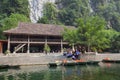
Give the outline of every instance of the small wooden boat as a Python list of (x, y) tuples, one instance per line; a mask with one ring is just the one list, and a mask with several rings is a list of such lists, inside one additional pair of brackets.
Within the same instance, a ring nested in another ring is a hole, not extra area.
[(56, 67), (60, 65), (62, 65), (62, 61), (54, 61), (56, 62), (52, 62), (48, 63), (49, 67)]
[(85, 64), (90, 65), (99, 65), (97, 64), (101, 61), (89, 61)]
[(9, 68), (9, 65), (0, 65), (0, 69), (4, 69)]
[(86, 65), (88, 63), (84, 60), (80, 59), (81, 60), (75, 60), (78, 66), (79, 65)]
[(65, 66), (75, 66), (76, 64), (76, 62), (74, 61), (66, 61), (68, 62), (63, 62), (62, 65)]
[(20, 67), (20, 65), (9, 65), (9, 69), (19, 69)]
[(20, 68), (20, 65), (0, 65), (0, 69), (16, 69)]
[(64, 61), (55, 62), (51, 62), (47, 65), (49, 65), (49, 67), (51, 67), (64, 66), (72, 66), (76, 65), (76, 62), (75, 61), (71, 61), (63, 60)]
[(79, 60), (75, 60), (69, 61), (65, 60), (60, 63), (59, 64), (55, 62), (52, 62), (48, 64), (50, 67), (56, 67), (61, 65), (64, 66), (69, 66), (82, 65), (99, 65), (97, 64), (101, 61), (89, 61)]
[(109, 60), (103, 59), (102, 62), (109, 63), (120, 63), (120, 60)]
[(77, 65), (86, 65), (88, 63), (86, 62), (77, 62)]
[(80, 61), (82, 62), (77, 62), (78, 65), (99, 65), (97, 64), (101, 61)]
[(49, 65), (48, 63), (49, 67), (57, 67), (57, 63), (49, 63)]

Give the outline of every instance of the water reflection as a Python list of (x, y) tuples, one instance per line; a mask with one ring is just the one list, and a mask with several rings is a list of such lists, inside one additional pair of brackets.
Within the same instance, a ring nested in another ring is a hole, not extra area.
[(60, 66), (58, 67), (50, 68), (47, 66), (23, 66), (19, 69), (12, 69), (4, 70), (0, 70), (0, 80), (119, 80), (120, 78), (120, 73), (119, 75), (120, 69), (120, 64), (111, 64), (111, 66), (107, 66), (107, 64), (103, 64), (100, 66), (81, 66), (65, 67)]

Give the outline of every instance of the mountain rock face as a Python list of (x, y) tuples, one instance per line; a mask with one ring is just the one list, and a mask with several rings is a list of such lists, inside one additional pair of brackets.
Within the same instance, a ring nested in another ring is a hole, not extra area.
[(36, 23), (39, 18), (43, 16), (42, 15), (43, 7), (44, 3), (49, 2), (55, 3), (55, 0), (27, 0), (29, 1), (30, 15), (31, 22)]
[(39, 19), (40, 18), (43, 16), (43, 12), (42, 14), (44, 4), (47, 2), (55, 3), (57, 6), (58, 11), (60, 12), (59, 16), (59, 20), (66, 25), (75, 25), (74, 20), (79, 17), (86, 16), (90, 16), (94, 15), (93, 16), (97, 15), (102, 17), (106, 20), (107, 24), (107, 28), (113, 28), (118, 31), (120, 31), (120, 0), (27, 0), (29, 1), (30, 15), (31, 22), (36, 23)]
[[(37, 22), (39, 18), (41, 18), (43, 14), (42, 13), (44, 4), (47, 2), (55, 3), (56, 1), (60, 1), (58, 0), (28, 0), (29, 3), (30, 15), (31, 22), (36, 23)], [(91, 13), (95, 12), (97, 5), (96, 1), (98, 1), (99, 2), (98, 0), (94, 1), (95, 0), (88, 0), (88, 2), (89, 8)], [(102, 2), (105, 4), (109, 3), (111, 0), (100, 0), (101, 3)]]

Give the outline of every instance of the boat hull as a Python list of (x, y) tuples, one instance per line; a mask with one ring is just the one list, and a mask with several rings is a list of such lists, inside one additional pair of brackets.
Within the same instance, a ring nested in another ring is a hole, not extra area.
[[(82, 62), (70, 61), (66, 61), (68, 62), (63, 62), (59, 65), (64, 66), (69, 66), (82, 65), (98, 65), (99, 61), (86, 61)], [(57, 63), (49, 63), (49, 66), (52, 67), (57, 67), (58, 66)]]
[(107, 63), (120, 63), (120, 60), (102, 60), (102, 62)]
[(0, 69), (16, 69), (20, 68), (20, 65), (0, 65)]

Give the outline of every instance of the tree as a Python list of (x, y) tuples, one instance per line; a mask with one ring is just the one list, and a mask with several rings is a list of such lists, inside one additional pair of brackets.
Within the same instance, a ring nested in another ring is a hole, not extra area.
[(116, 34), (115, 34), (112, 39), (111, 42), (111, 49), (110, 47), (111, 52), (118, 52), (119, 54), (120, 50), (120, 32)]
[(109, 35), (106, 35), (107, 31), (106, 29), (105, 31), (106, 24), (104, 19), (97, 16), (94, 17), (93, 15), (93, 17), (81, 18), (77, 20), (78, 26), (77, 32), (78, 40), (77, 42), (80, 42), (78, 43), (88, 47), (88, 51), (91, 49), (89, 48), (104, 49), (109, 47), (110, 39), (106, 37)]
[[(60, 15), (58, 17), (61, 22), (66, 25), (71, 25), (76, 26), (76, 24), (75, 20), (78, 18), (89, 15), (90, 13), (89, 6), (88, 2), (90, 1), (88, 0), (60, 0), (59, 4), (58, 5), (59, 9), (60, 8), (58, 15)], [(60, 7), (59, 5), (60, 3)]]
[(38, 23), (53, 24), (58, 24), (59, 22), (57, 20), (57, 15), (58, 11), (55, 4), (47, 2), (44, 6), (43, 9), (43, 17), (38, 20)]
[(5, 39), (5, 36), (3, 36), (3, 32), (0, 28), (0, 39)]
[(63, 38), (66, 42), (67, 40), (71, 46), (74, 47), (75, 43), (76, 44), (77, 39), (76, 30), (78, 29), (73, 28), (69, 27), (71, 28), (64, 28)]
[(2, 27), (3, 30), (7, 30), (13, 28), (15, 28), (18, 24), (18, 22), (29, 22), (30, 20), (25, 16), (21, 14), (11, 14), (9, 17), (4, 19), (3, 23), (4, 25)]
[(28, 17), (29, 17), (29, 12), (28, 3), (29, 5), (28, 0), (0, 0), (0, 14), (7, 14), (5, 15), (9, 16), (13, 13), (16, 13), (23, 14)]
[[(103, 17), (107, 23), (107, 28), (112, 28), (119, 32), (120, 30), (120, 6), (119, 8), (120, 1), (118, 0), (57, 0), (56, 5), (57, 3), (57, 8), (55, 4), (49, 3), (49, 4), (47, 3), (45, 4), (43, 14), (44, 14), (42, 18), (39, 19), (38, 23), (55, 24), (61, 24), (73, 26), (77, 26), (76, 19), (85, 17), (86, 16), (91, 16), (96, 15), (100, 17)], [(92, 9), (92, 13), (91, 11)]]
[(65, 29), (65, 33), (64, 31), (63, 36), (64, 40), (67, 40), (71, 45), (74, 44), (79, 44), (85, 47), (87, 46), (89, 52), (91, 48), (92, 49), (95, 49), (93, 50), (100, 49), (104, 49), (110, 47), (110, 42), (113, 36), (113, 35), (110, 34), (114, 31), (110, 30), (107, 30), (106, 27), (106, 23), (104, 19), (100, 17), (96, 16), (92, 16), (92, 17), (79, 18), (76, 22), (77, 23), (77, 27), (76, 29), (72, 29), (68, 28), (70, 29)]
[[(29, 22), (30, 20), (25, 16), (21, 14), (11, 14), (9, 17), (2, 20), (1, 27), (0, 29), (1, 33), (5, 30), (6, 30), (17, 27), (19, 21), (20, 22)], [(0, 33), (0, 37), (1, 36), (3, 36), (3, 37), (0, 38), (3, 38), (4, 37), (2, 33), (1, 35)]]
[(120, 9), (119, 4), (120, 6), (120, 1), (118, 0), (91, 0), (92, 4), (94, 5), (93, 10), (94, 8), (94, 13), (105, 18), (105, 19), (108, 24), (107, 23), (108, 27), (107, 25), (108, 28), (112, 28), (119, 32), (120, 30), (120, 16), (119, 18), (120, 14)]
[(46, 54), (49, 52), (50, 52), (50, 48), (49, 45), (45, 44), (44, 46), (44, 50)]

